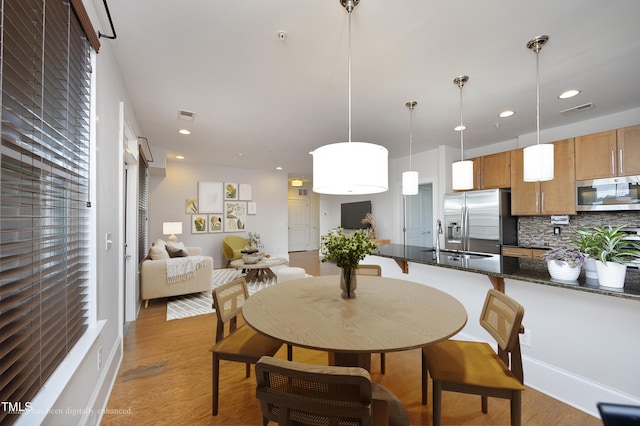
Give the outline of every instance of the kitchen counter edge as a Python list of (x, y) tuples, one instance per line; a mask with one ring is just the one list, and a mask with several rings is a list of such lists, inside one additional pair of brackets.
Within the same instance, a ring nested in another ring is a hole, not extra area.
[[(547, 272), (543, 272), (531, 269), (524, 269), (519, 267), (509, 268), (509, 271), (502, 270), (498, 271), (482, 269), (482, 265), (476, 265), (476, 267), (466, 267), (457, 265), (445, 264), (434, 260), (430, 261), (423, 256), (403, 256), (397, 254), (397, 247), (402, 245), (394, 244), (379, 247), (379, 252), (371, 255), (394, 259), (394, 260), (399, 261), (411, 262), (481, 274), (522, 281), (579, 291), (587, 292), (620, 298), (640, 301), (640, 271), (628, 271), (626, 278), (624, 287), (620, 289), (601, 287), (596, 283), (590, 283), (585, 278), (582, 272), (577, 282), (565, 282), (552, 280)], [(492, 255), (500, 258), (500, 264), (503, 264), (504, 257), (501, 255)], [(395, 253), (390, 246), (396, 246)], [(402, 250), (406, 252), (410, 252), (413, 250)]]

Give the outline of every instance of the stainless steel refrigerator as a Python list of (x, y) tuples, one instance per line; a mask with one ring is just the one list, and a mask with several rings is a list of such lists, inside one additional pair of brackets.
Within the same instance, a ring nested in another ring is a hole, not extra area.
[(502, 245), (517, 245), (517, 217), (511, 216), (511, 199), (509, 190), (499, 189), (484, 190), (444, 194), (445, 249), (485, 253), (500, 254)]

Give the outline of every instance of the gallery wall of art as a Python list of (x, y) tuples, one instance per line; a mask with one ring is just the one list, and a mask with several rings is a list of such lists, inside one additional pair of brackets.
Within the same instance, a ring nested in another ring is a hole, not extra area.
[(236, 235), (245, 236), (250, 232), (260, 233), (265, 252), (273, 256), (288, 257), (288, 225), (287, 188), (288, 182), (286, 172), (275, 172), (221, 167), (168, 160), (165, 176), (151, 176), (149, 198), (149, 242), (168, 237), (162, 234), (162, 222), (182, 222), (182, 234), (176, 236), (188, 247), (193, 246), (202, 247), (203, 254), (214, 257), (214, 268), (226, 267), (221, 245), (225, 235)]

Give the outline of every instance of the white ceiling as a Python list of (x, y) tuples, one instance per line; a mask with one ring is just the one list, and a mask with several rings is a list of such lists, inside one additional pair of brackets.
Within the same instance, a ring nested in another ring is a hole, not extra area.
[[(409, 143), (409, 112), (404, 103), (417, 100), (413, 118), (413, 153), (428, 150), (440, 145), (459, 146), (459, 133), (452, 131), (459, 122), (459, 90), (452, 80), (463, 73), (471, 77), (463, 92), (466, 149), (514, 139), (536, 131), (535, 54), (525, 46), (532, 37), (545, 34), (551, 38), (540, 54), (541, 130), (640, 107), (640, 1), (630, 0), (549, 0), (525, 1), (503, 0), (362, 0), (352, 14), (352, 140), (381, 144), (389, 149), (390, 158), (407, 156)], [(206, 0), (107, 0), (117, 34), (117, 40), (100, 39), (114, 49), (142, 135), (155, 147), (166, 149), (170, 158), (180, 153), (189, 161), (236, 167), (273, 170), (280, 165), (289, 176), (312, 177), (310, 152), (319, 145), (348, 140), (348, 14), (338, 0), (252, 0), (238, 1)], [(560, 115), (561, 110), (591, 102), (596, 108), (570, 115)], [(583, 92), (573, 99), (559, 100), (558, 94), (573, 87)], [(194, 122), (178, 120), (178, 109), (195, 112)], [(506, 120), (497, 117), (504, 109), (516, 110), (516, 115)], [(192, 130), (189, 136), (178, 135), (177, 130), (184, 127)], [(284, 41), (277, 36), (280, 30), (288, 35)], [(94, 0), (98, 9), (103, 11), (102, 1)], [(110, 33), (106, 26), (98, 30)]]

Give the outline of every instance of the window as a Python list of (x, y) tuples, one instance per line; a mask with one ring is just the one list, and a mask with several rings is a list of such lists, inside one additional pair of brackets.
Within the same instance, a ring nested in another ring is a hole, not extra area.
[(0, 400), (4, 403), (0, 415), (0, 424), (11, 424), (42, 386), (87, 328), (89, 259), (90, 249), (88, 195), (89, 181), (90, 71), (91, 45), (72, 6), (65, 0), (23, 0), (2, 3), (2, 35), (1, 78), (2, 91), (0, 167)]

